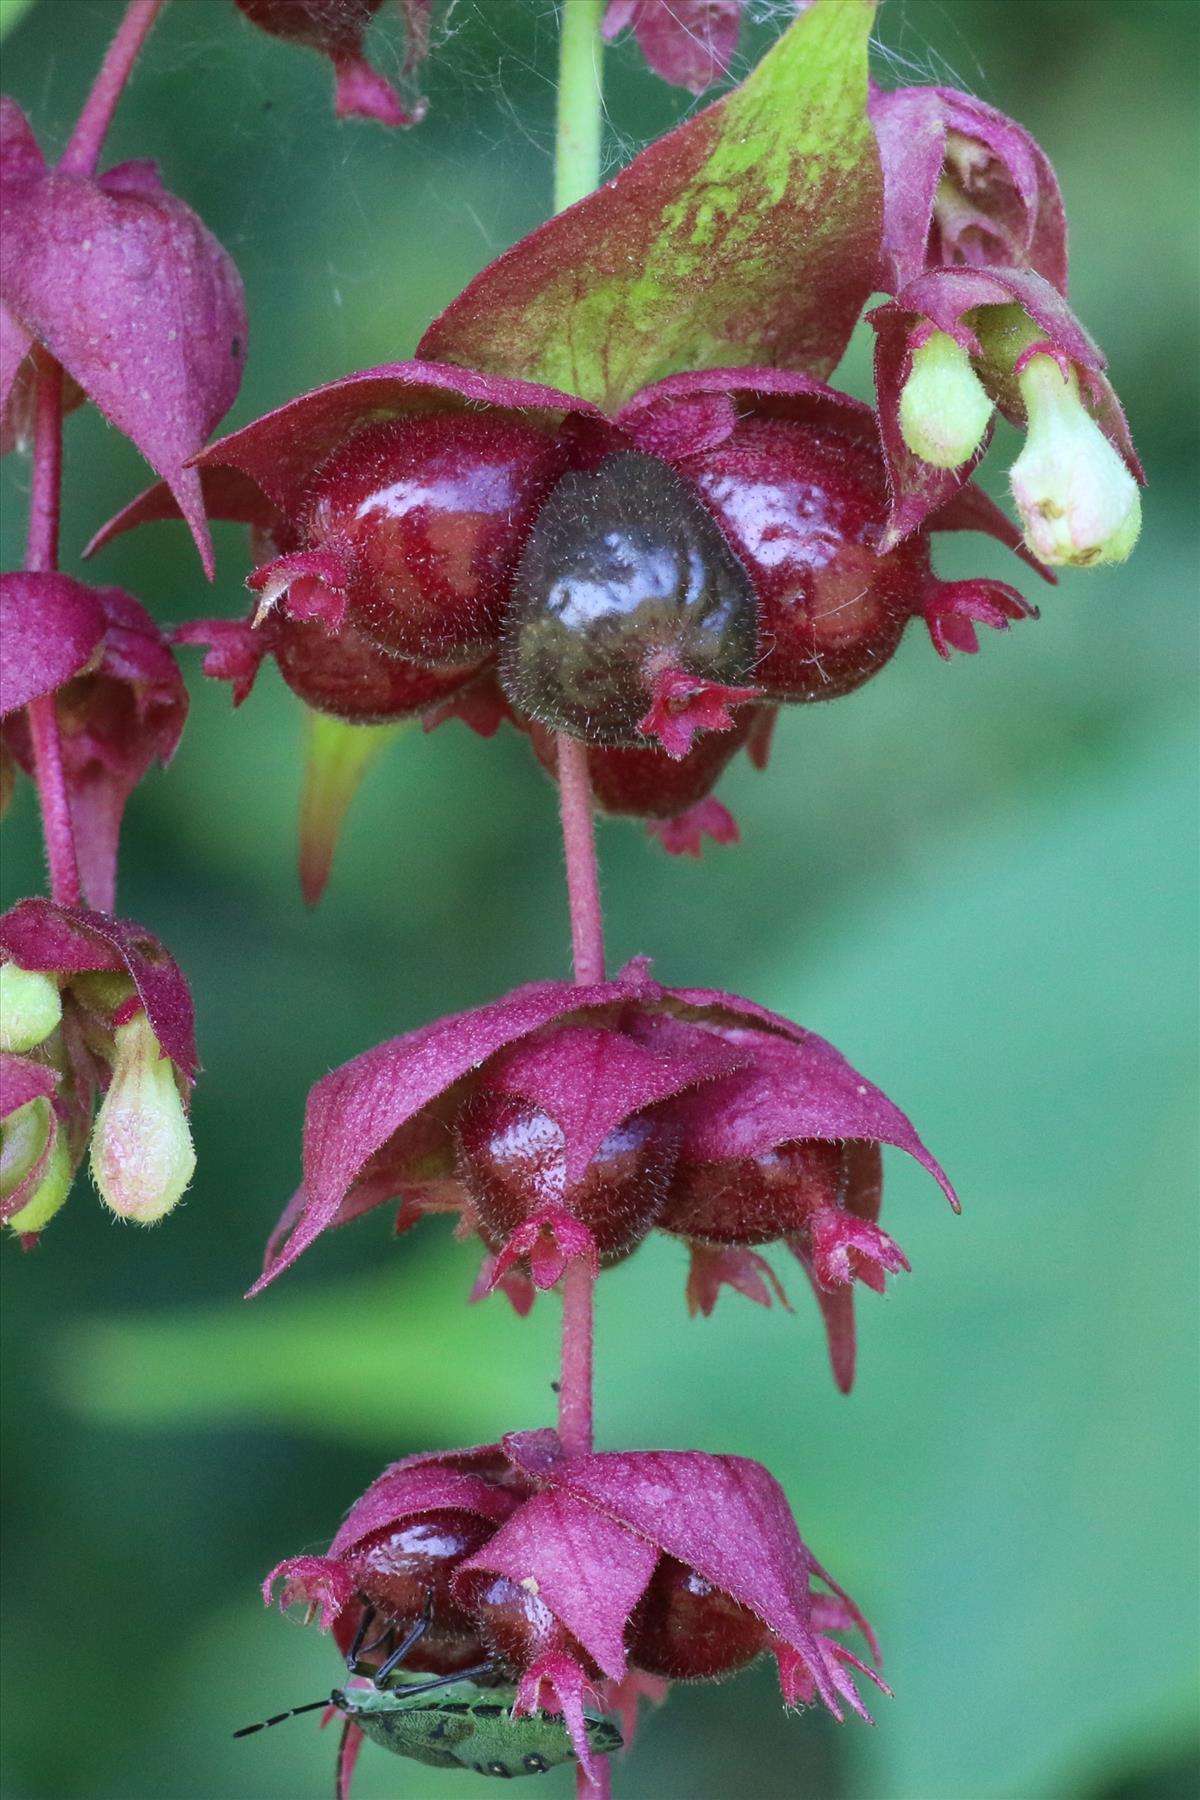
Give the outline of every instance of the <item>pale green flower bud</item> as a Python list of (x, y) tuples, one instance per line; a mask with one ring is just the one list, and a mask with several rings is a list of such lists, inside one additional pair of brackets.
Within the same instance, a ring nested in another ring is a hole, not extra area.
[(162, 1050), (144, 1012), (115, 1029), (112, 1079), (96, 1118), (91, 1144), (90, 1169), (103, 1201), (119, 1216), (143, 1223), (156, 1222), (177, 1204), (195, 1171), (195, 1155), (173, 1065)]
[(61, 993), (53, 978), (41, 972), (25, 970), (10, 961), (0, 965), (0, 1050), (21, 1055), (42, 1043), (55, 1030), (62, 1017)]
[[(51, 1150), (39, 1184), (26, 1204), (7, 1220), (8, 1227), (21, 1235), (40, 1231), (65, 1203), (72, 1184), (74, 1169), (66, 1133), (60, 1129)], [(36, 1153), (30, 1160), (25, 1170), (26, 1175), (44, 1148), (49, 1122), (49, 1101), (40, 1099), (31, 1102), (4, 1122), (4, 1150), (0, 1155), (0, 1163), (7, 1164), (9, 1144), (8, 1133), (21, 1113), (29, 1113), (35, 1108), (46, 1108)], [(7, 1167), (0, 1179), (0, 1192), (4, 1187), (8, 1173)]]
[(934, 467), (950, 469), (967, 462), (978, 448), (993, 413), (993, 403), (972, 366), (967, 351), (948, 334), (936, 330), (913, 353), (911, 368), (900, 395), (899, 418), (904, 442), (913, 453)]
[(1049, 355), (1033, 355), (1017, 379), (1029, 421), (1025, 446), (1010, 472), (1010, 482), (1029, 548), (1046, 564), (1083, 567), (1126, 560), (1141, 530), (1141, 507), (1138, 487), (1119, 454), (1084, 407), (1075, 370), (1064, 378), (1057, 361)]

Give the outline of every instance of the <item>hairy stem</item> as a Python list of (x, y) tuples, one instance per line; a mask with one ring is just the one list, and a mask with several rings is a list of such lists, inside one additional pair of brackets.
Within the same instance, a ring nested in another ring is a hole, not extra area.
[(114, 112), (143, 44), (165, 0), (130, 0), (127, 10), (107, 53), (59, 163), (60, 171), (88, 176), (94, 173)]
[(568, 1263), (563, 1282), (563, 1312), (559, 1399), (559, 1436), (568, 1454), (586, 1454), (592, 1450), (593, 1426), (592, 1372), (594, 1276), (591, 1264), (583, 1258), (574, 1258)]
[[(62, 370), (58, 362), (41, 350), (35, 352), (36, 404), (30, 507), (24, 568), (34, 572), (49, 572), (57, 568), (59, 534), (62, 446)], [(52, 692), (30, 701), (27, 711), (53, 900), (69, 906), (79, 905), (81, 896), (72, 821), (64, 774), (55, 698)]]
[(558, 777), (572, 939), (574, 979), (583, 986), (605, 980), (605, 955), (591, 789), (586, 744), (565, 734), (557, 735)]
[[(555, 172), (555, 208), (560, 211), (593, 190), (599, 180), (603, 124), (601, 79), (603, 46), (600, 29), (604, 0), (562, 0)], [(604, 980), (604, 943), (595, 843), (591, 786), (585, 744), (562, 733), (557, 738), (558, 775), (576, 983), (589, 984)], [(564, 1276), (558, 1430), (565, 1450), (572, 1454), (587, 1454), (593, 1443), (593, 1348), (594, 1272), (587, 1260), (573, 1259)]]

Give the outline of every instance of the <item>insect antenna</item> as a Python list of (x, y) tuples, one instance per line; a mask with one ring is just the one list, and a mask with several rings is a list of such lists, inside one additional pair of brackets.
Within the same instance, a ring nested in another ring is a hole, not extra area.
[(329, 1706), (331, 1701), (328, 1697), (287, 1710), (265, 1720), (236, 1730), (232, 1735), (236, 1738), (242, 1738), (281, 1723), (296, 1716)]

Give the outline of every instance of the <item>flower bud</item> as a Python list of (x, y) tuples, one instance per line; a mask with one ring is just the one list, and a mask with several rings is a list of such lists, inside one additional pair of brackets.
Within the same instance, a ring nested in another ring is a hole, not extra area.
[(195, 1168), (195, 1155), (173, 1065), (163, 1052), (146, 1015), (141, 1012), (115, 1030), (113, 1076), (95, 1122), (91, 1146), (91, 1171), (102, 1199), (117, 1215), (143, 1223), (155, 1223), (175, 1206), (189, 1183)]
[(935, 330), (913, 353), (910, 371), (900, 396), (899, 417), (904, 443), (917, 457), (938, 468), (956, 468), (968, 461), (978, 448), (993, 412), (993, 403), (971, 365), (967, 351), (947, 333)]
[(0, 1050), (22, 1055), (42, 1043), (56, 1028), (62, 1016), (61, 995), (57, 984), (52, 977), (37, 971), (27, 970), (12, 962), (5, 962), (0, 968)]
[[(43, 1152), (50, 1127), (50, 1109), (48, 1100), (36, 1099), (9, 1116), (0, 1131), (4, 1145), (0, 1154), (0, 1198), (7, 1197), (30, 1172)], [(40, 1231), (66, 1202), (73, 1179), (74, 1170), (67, 1134), (60, 1129), (51, 1148), (40, 1183), (24, 1206), (6, 1221), (11, 1230), (23, 1235)]]
[(1011, 486), (1029, 547), (1044, 563), (1082, 567), (1126, 560), (1140, 532), (1141, 512), (1138, 487), (1120, 456), (1082, 404), (1077, 373), (1072, 369), (1064, 376), (1057, 361), (1049, 355), (1033, 355), (1017, 378), (1028, 419), (1027, 443), (1010, 471)]

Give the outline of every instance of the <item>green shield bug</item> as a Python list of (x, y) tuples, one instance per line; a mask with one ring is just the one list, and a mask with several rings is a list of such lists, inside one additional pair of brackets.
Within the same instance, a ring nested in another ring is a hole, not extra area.
[[(485, 1687), (472, 1677), (488, 1673), (486, 1665), (455, 1675), (428, 1680), (394, 1668), (399, 1656), (393, 1654), (378, 1672), (373, 1684), (335, 1689), (329, 1698), (307, 1703), (233, 1733), (242, 1738), (310, 1711), (332, 1706), (382, 1748), (431, 1767), (468, 1770), (502, 1779), (542, 1773), (576, 1758), (564, 1720), (539, 1714), (515, 1719), (511, 1713), (517, 1690), (510, 1682)], [(614, 1720), (601, 1713), (585, 1709), (584, 1721), (591, 1753), (606, 1756), (621, 1748), (624, 1741)], [(353, 1675), (366, 1624), (366, 1619), (346, 1662)], [(419, 1628), (400, 1646), (400, 1656), (412, 1648), (421, 1633)]]

